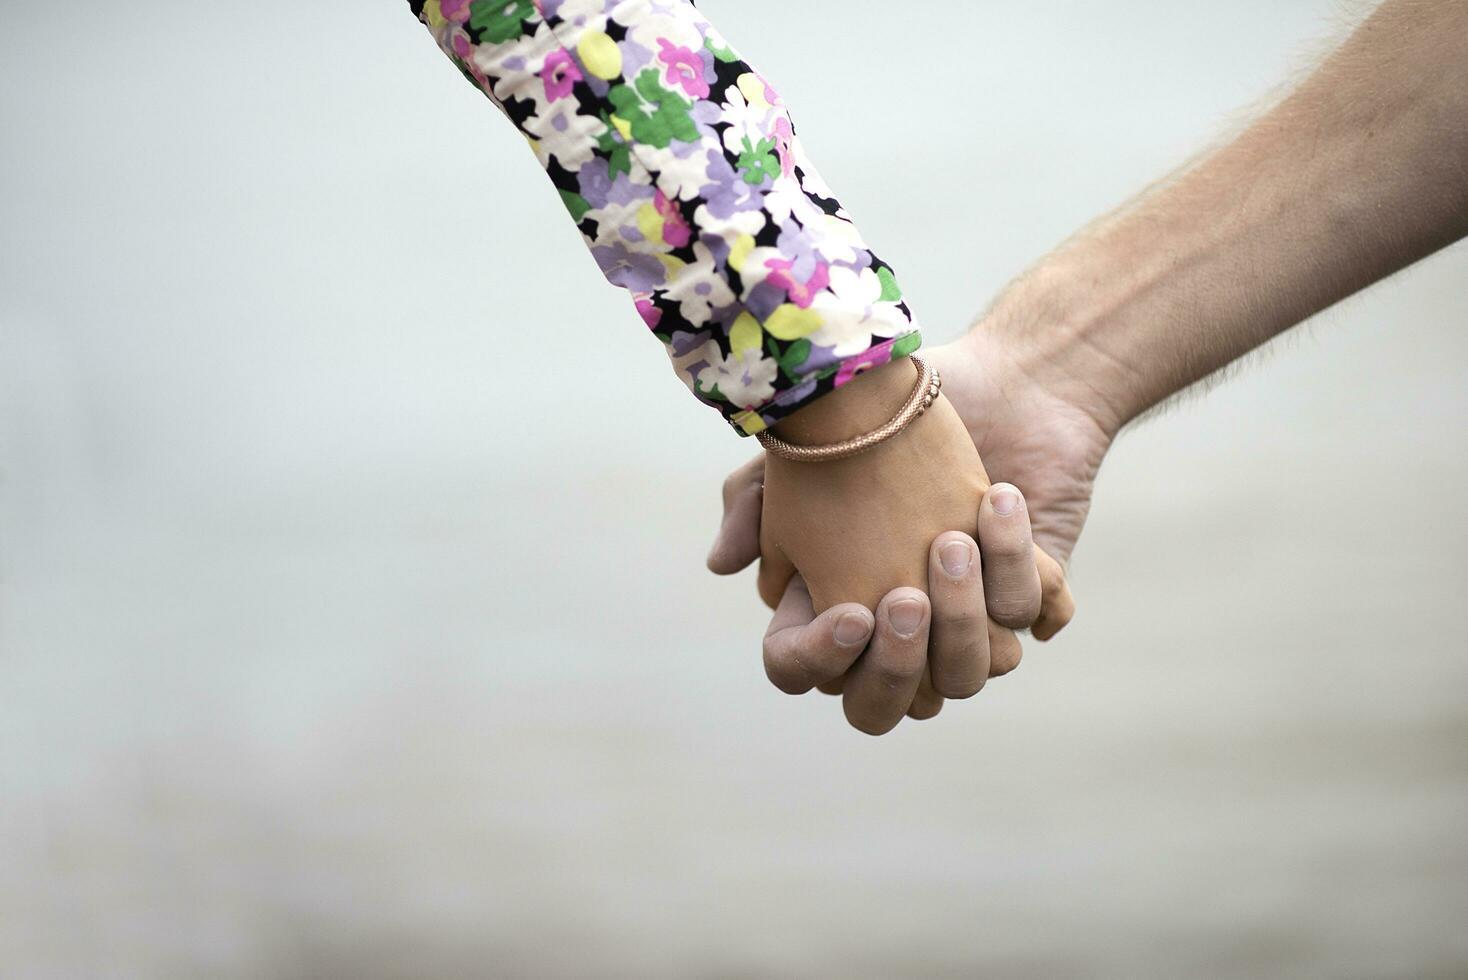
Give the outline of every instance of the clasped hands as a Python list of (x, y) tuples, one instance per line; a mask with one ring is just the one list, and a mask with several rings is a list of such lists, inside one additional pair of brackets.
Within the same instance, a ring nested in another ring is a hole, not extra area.
[[(1038, 391), (976, 337), (929, 352), (945, 380), (945, 396), (900, 435), (860, 455), (834, 462), (804, 463), (762, 454), (737, 470), (724, 483), (724, 519), (707, 564), (714, 573), (731, 574), (759, 559), (758, 591), (775, 612), (764, 639), (764, 663), (771, 683), (788, 694), (839, 693), (849, 724), (868, 734), (886, 734), (905, 717), (924, 719), (937, 715), (945, 699), (971, 698), (991, 678), (1012, 671), (1022, 656), (1016, 630), (1029, 628), (1037, 639), (1049, 639), (1070, 621), (1074, 606), (1060, 561), (1067, 559), (1089, 502), (1091, 480), (1109, 441), (1086, 420)], [(819, 445), (869, 430), (888, 418), (913, 385), (917, 371), (907, 360), (868, 373), (785, 420), (777, 431), (791, 442)], [(1060, 519), (1047, 524), (1040, 545), (1021, 486), (1030, 481)], [(1015, 482), (991, 485), (979, 447), (1003, 465), (999, 474)]]

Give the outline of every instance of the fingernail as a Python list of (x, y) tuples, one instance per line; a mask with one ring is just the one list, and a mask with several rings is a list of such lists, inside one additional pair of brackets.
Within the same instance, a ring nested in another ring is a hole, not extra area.
[(834, 635), (836, 640), (839, 645), (847, 647), (865, 643), (871, 634), (872, 624), (868, 617), (859, 613), (851, 612), (842, 615), (835, 626)]
[(923, 619), (924, 613), (923, 605), (915, 599), (905, 599), (892, 604), (889, 610), (889, 620), (895, 632), (900, 636), (904, 638), (910, 637), (917, 632)]
[(947, 574), (954, 578), (962, 577), (968, 570), (972, 561), (971, 548), (966, 542), (954, 541), (946, 544), (940, 549), (939, 555), (941, 564)]
[(1017, 490), (1008, 486), (1000, 486), (993, 489), (991, 496), (991, 502), (994, 512), (1001, 517), (1007, 517), (1014, 513), (1020, 506), (1021, 498)]

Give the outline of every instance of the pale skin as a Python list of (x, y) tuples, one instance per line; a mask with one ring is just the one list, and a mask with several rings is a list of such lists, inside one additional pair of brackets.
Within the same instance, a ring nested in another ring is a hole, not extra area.
[[(871, 692), (867, 675), (881, 676), (890, 696), (875, 704), (846, 695), (847, 717), (863, 731), (881, 733), (902, 718), (934, 715), (944, 693), (969, 694), (979, 665), (996, 675), (1018, 663), (1018, 645), (986, 660), (960, 652), (974, 645), (942, 624), (973, 621), (983, 609), (1006, 626), (1034, 625), (1035, 636), (1046, 639), (1070, 619), (1070, 596), (1046, 555), (1067, 563), (1087, 518), (1095, 475), (1117, 434), (1140, 415), (1330, 305), (1468, 236), (1468, 0), (1387, 0), (1291, 92), (1234, 137), (1083, 230), (1013, 283), (964, 339), (928, 352), (944, 375), (946, 399), (983, 464), (955, 452), (949, 424), (929, 438), (954, 465), (952, 496), (897, 483), (819, 477), (822, 503), (839, 496), (853, 515), (883, 514), (926, 534), (933, 524), (903, 507), (903, 518), (862, 497), (862, 487), (879, 486), (913, 504), (947, 514), (987, 482), (983, 469), (1002, 482), (984, 496), (983, 510), (934, 539), (926, 570), (932, 602), (922, 599), (920, 628), (900, 640), (882, 616), (899, 603), (919, 601), (918, 566), (904, 556), (900, 568), (852, 551), (849, 527), (833, 517), (824, 528), (842, 527), (842, 542), (791, 542), (784, 472), (757, 459), (735, 473), (725, 491), (725, 516), (709, 567), (726, 574), (752, 562), (761, 540), (759, 486), (767, 486), (764, 520), (780, 529), (765, 532), (761, 594), (780, 603), (764, 646), (772, 681), (787, 691), (778, 664), (821, 663), (824, 689)], [(870, 645), (834, 648), (829, 627), (848, 611), (835, 597), (881, 597)], [(955, 588), (937, 560), (942, 545), (956, 542), (983, 554), (977, 587)], [(797, 579), (778, 597), (775, 588), (793, 552), (822, 578), (808, 594)], [(911, 682), (922, 638), (928, 671), (942, 686)], [(1000, 491), (1020, 501), (1005, 519), (996, 515), (991, 503)], [(856, 537), (856, 547), (890, 548), (890, 529), (873, 538)], [(1031, 519), (1036, 549), (1016, 561), (1029, 539)], [(891, 399), (870, 383), (873, 402)], [(883, 595), (895, 575), (901, 588)]]

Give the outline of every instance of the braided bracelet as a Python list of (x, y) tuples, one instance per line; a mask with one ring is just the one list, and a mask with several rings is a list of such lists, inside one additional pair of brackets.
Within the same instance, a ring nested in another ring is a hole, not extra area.
[(781, 439), (768, 431), (758, 433), (757, 438), (767, 452), (784, 459), (799, 462), (822, 462), (844, 459), (866, 451), (899, 434), (930, 408), (941, 390), (941, 378), (936, 368), (915, 353), (910, 358), (919, 371), (917, 383), (902, 408), (886, 423), (874, 430), (836, 443), (817, 446), (796, 445)]

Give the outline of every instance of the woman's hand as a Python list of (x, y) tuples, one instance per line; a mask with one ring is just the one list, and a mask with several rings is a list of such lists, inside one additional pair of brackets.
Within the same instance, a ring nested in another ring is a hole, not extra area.
[[(767, 643), (767, 670), (782, 690), (807, 690), (814, 684), (841, 691), (848, 720), (861, 730), (879, 735), (894, 726), (905, 713), (931, 717), (946, 697), (970, 697), (982, 687), (997, 659), (1003, 673), (1018, 661), (1019, 645), (1011, 632), (986, 619), (979, 549), (973, 539), (988, 481), (970, 436), (951, 406), (940, 398), (928, 412), (896, 437), (854, 458), (814, 464), (768, 457), (763, 477), (760, 594), (773, 607), (782, 607), (776, 625), (809, 611), (808, 618), (843, 602), (857, 605), (827, 619), (835, 647), (823, 663), (840, 663), (862, 625), (873, 626), (868, 610), (875, 610), (876, 639), (866, 656), (836, 674), (802, 663), (796, 671), (782, 671), (780, 662), (789, 645)], [(870, 430), (890, 416), (910, 392), (917, 371), (904, 360), (867, 375), (782, 423), (781, 436), (803, 444), (825, 443)], [(1016, 556), (995, 611), (1003, 624), (1022, 627), (1034, 622), (1040, 607), (1040, 582), (1026, 520), (1023, 537), (1010, 543)], [(935, 623), (924, 591), (931, 583), (964, 600), (944, 607)], [(942, 639), (929, 659), (929, 632)], [(1000, 502), (1020, 500), (1014, 493), (997, 497)]]
[[(945, 397), (958, 411), (970, 437), (997, 477), (1027, 489), (1028, 501), (1011, 485), (999, 484), (988, 494), (978, 516), (981, 592), (928, 585), (933, 620), (979, 616), (980, 609), (1004, 623), (1018, 623), (1034, 605), (1032, 586), (1036, 572), (1041, 580), (1040, 616), (1028, 625), (1038, 639), (1048, 639), (1068, 623), (1075, 608), (1061, 568), (1046, 552), (1068, 559), (1086, 517), (1094, 476), (1111, 441), (1111, 433), (1085, 408), (1056, 398), (1033, 370), (1023, 370), (994, 342), (992, 332), (978, 328), (961, 342), (932, 350), (930, 357), (943, 372)], [(799, 694), (815, 685), (833, 694), (841, 690), (842, 674), (800, 688), (799, 674), (783, 671), (780, 664), (819, 664), (821, 676), (830, 675), (832, 664), (854, 664), (865, 648), (871, 660), (892, 660), (887, 651), (899, 650), (878, 624), (870, 648), (861, 639), (856, 650), (836, 644), (831, 629), (848, 607), (834, 607), (818, 617), (813, 601), (787, 594), (765, 640), (765, 663), (776, 686)], [(733, 574), (759, 557), (760, 527), (766, 458), (760, 455), (731, 474), (724, 484), (724, 517), (707, 564), (718, 574)], [(989, 622), (989, 676), (997, 676), (1017, 666), (1021, 652), (1017, 638)], [(924, 682), (910, 706), (910, 717), (929, 717), (941, 707), (942, 697)], [(933, 663), (955, 657), (940, 625), (927, 645)], [(1032, 513), (1038, 547), (1030, 547)]]
[[(806, 580), (817, 613), (840, 601), (854, 601), (874, 610), (884, 594), (899, 586), (926, 587), (927, 548), (935, 535), (951, 528), (973, 534), (978, 504), (989, 484), (972, 440), (950, 405), (940, 397), (929, 410), (896, 436), (856, 456), (831, 462), (795, 462), (770, 455), (765, 466), (759, 592), (769, 606), (777, 606), (790, 578), (798, 572)], [(798, 444), (828, 443), (876, 428), (900, 407), (916, 382), (916, 367), (906, 358), (862, 376), (783, 422), (776, 432)]]
[[(1007, 608), (1014, 613), (1040, 605), (1041, 596), (1027, 511), (1017, 489), (1001, 483), (987, 493), (976, 515), (980, 544), (962, 531), (945, 531), (932, 541), (928, 552), (926, 593), (902, 586), (880, 599), (876, 614), (856, 603), (840, 603), (817, 615), (809, 592), (799, 575), (790, 580), (765, 636), (763, 647), (765, 670), (774, 686), (796, 696), (817, 687), (829, 694), (844, 694), (847, 682), (862, 675), (851, 668), (859, 662), (866, 673), (895, 679), (891, 685), (866, 691), (854, 699), (844, 699), (849, 721), (860, 730), (877, 735), (889, 730), (905, 715), (917, 719), (931, 718), (940, 712), (946, 696), (935, 689), (935, 678), (949, 697), (962, 698), (976, 694), (989, 678), (1000, 676), (1019, 666), (1022, 650), (1016, 634), (983, 615), (985, 609)], [(759, 498), (760, 458), (730, 477), (735, 515)], [(710, 563), (717, 570), (737, 570), (718, 562), (735, 556), (716, 551)], [(914, 673), (921, 677), (914, 694), (911, 680)]]

